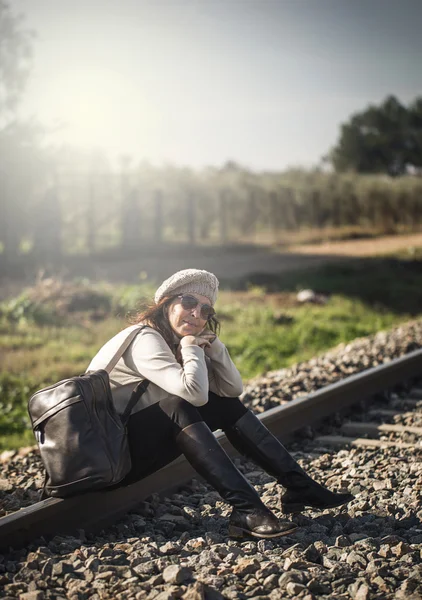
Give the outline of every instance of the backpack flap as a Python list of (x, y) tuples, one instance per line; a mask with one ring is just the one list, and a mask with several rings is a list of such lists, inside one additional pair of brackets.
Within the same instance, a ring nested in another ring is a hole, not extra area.
[(80, 391), (74, 379), (68, 379), (57, 383), (54, 385), (38, 391), (31, 397), (28, 403), (29, 413), (33, 428), (37, 427), (41, 422), (56, 412), (75, 402), (80, 401)]

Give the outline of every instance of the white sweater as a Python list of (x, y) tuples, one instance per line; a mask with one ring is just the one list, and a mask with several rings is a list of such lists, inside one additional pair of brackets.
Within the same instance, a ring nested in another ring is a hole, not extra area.
[[(110, 381), (114, 403), (118, 412), (123, 414), (133, 390), (140, 381), (147, 378), (151, 383), (133, 409), (132, 414), (169, 396), (181, 397), (197, 407), (207, 403), (209, 390), (223, 397), (237, 397), (242, 393), (243, 387), (241, 377), (226, 348), (219, 338), (215, 339), (210, 348), (203, 349), (195, 345), (181, 348), (183, 367), (179, 364), (165, 340), (157, 331), (150, 327), (145, 327), (135, 338), (110, 374)], [(87, 370), (97, 370), (105, 367), (113, 347), (117, 350), (126, 334), (124, 329), (101, 348), (90, 364)], [(175, 338), (176, 343), (180, 340)]]

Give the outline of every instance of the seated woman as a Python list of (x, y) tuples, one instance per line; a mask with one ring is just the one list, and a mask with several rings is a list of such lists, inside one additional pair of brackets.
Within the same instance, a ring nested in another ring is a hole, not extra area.
[[(306, 506), (322, 509), (341, 505), (351, 500), (354, 496), (331, 492), (310, 478), (282, 445), (250, 410), (243, 405), (238, 396), (242, 393), (242, 379), (225, 346), (218, 337), (219, 324), (213, 307), (217, 298), (218, 280), (211, 272), (195, 269), (186, 269), (176, 273), (164, 281), (155, 293), (154, 302), (134, 320), (144, 326), (111, 372), (110, 379), (114, 402), (119, 413), (123, 413), (132, 392), (141, 380), (149, 380), (149, 386), (133, 409), (128, 424), (128, 436), (133, 468), (122, 483), (132, 483), (159, 469), (183, 454), (194, 468), (233, 508), (229, 522), (229, 535), (236, 537), (250, 535), (261, 538), (271, 538), (289, 534), (297, 527), (292, 522), (279, 520), (263, 503), (255, 489), (243, 476), (219, 444), (212, 432), (221, 428), (238, 452), (252, 459), (287, 489), (282, 500), (283, 513), (300, 512)], [(122, 331), (106, 344), (93, 359), (88, 370), (101, 368), (112, 347), (120, 345)]]

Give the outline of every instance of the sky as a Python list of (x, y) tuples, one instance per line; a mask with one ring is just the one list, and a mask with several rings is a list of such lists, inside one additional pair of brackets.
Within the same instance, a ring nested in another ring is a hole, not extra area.
[(26, 26), (35, 31), (33, 67), (20, 110), (22, 117), (34, 116), (49, 129), (49, 142), (103, 150), (113, 161), (122, 154), (157, 165), (168, 163), (196, 168), (220, 166), (230, 159), (254, 170), (281, 170), (293, 166), (314, 167), (337, 141), (341, 125), (354, 113), (393, 94), (406, 104), (422, 93), (422, 34), (422, 2), (418, 0), (71, 0), (8, 0), (15, 12), (24, 14)]

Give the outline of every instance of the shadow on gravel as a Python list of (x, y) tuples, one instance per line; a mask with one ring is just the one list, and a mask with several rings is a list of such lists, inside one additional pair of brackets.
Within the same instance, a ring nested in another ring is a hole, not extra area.
[[(387, 542), (391, 544), (397, 543), (401, 540), (394, 540), (394, 536), (410, 541), (409, 537), (421, 535), (416, 531), (422, 529), (422, 522), (414, 512), (405, 517), (401, 518), (383, 514), (381, 510), (376, 510), (359, 511), (359, 515), (355, 515), (355, 509), (349, 508), (346, 512), (345, 508), (339, 512), (333, 511), (329, 514), (325, 514), (315, 517), (297, 514), (293, 520), (301, 527), (300, 531), (305, 534), (307, 544), (333, 537), (339, 538), (339, 543), (348, 546), (358, 541), (365, 545), (365, 539), (370, 538), (371, 544), (380, 545)], [(408, 531), (412, 528), (416, 529), (413, 533)], [(362, 536), (361, 541), (357, 536)]]

